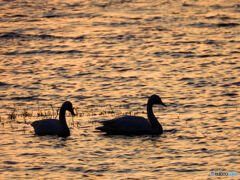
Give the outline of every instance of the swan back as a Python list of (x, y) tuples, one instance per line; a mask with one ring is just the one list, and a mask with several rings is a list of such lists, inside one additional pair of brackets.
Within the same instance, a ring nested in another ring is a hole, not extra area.
[(59, 120), (55, 119), (44, 119), (42, 120), (36, 121), (31, 124), (33, 127), (35, 131), (35, 134), (42, 136), (45, 135), (57, 135), (62, 137), (66, 137), (70, 135), (70, 131), (68, 127), (61, 124)]
[(125, 116), (121, 117), (110, 120), (99, 122), (103, 124), (103, 125), (104, 126), (95, 128), (104, 132), (107, 132), (107, 134), (117, 134), (132, 135), (151, 134), (157, 134), (161, 133), (156, 129), (153, 129), (150, 124), (148, 120), (146, 118), (138, 116)]

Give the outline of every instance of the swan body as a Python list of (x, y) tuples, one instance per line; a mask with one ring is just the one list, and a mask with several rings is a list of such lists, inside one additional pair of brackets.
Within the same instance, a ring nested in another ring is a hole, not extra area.
[(35, 121), (31, 124), (33, 126), (35, 133), (36, 134), (41, 136), (46, 135), (57, 135), (61, 137), (66, 137), (70, 135), (70, 131), (67, 125), (65, 116), (66, 110), (70, 111), (73, 116), (75, 115), (74, 111), (73, 110), (72, 103), (68, 101), (67, 101), (63, 103), (60, 109), (59, 118), (59, 120), (55, 119), (46, 119)]
[(134, 134), (138, 135), (145, 134), (162, 134), (163, 130), (161, 125), (156, 118), (153, 113), (152, 108), (154, 104), (160, 104), (164, 106), (166, 106), (162, 101), (160, 97), (156, 95), (153, 95), (148, 99), (147, 108), (148, 119), (138, 116), (125, 116), (117, 118), (111, 120), (103, 121), (99, 122), (104, 126), (95, 128), (108, 134), (120, 134), (129, 135)]

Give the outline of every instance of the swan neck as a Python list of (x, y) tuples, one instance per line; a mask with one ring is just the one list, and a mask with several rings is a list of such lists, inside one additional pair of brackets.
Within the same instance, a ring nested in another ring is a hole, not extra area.
[(147, 113), (149, 122), (150, 120), (151, 125), (153, 128), (161, 126), (154, 114), (153, 111), (153, 103), (150, 101), (148, 101), (147, 108)]
[(59, 117), (60, 122), (66, 124), (66, 117), (65, 119), (66, 109), (62, 107), (61, 106)]

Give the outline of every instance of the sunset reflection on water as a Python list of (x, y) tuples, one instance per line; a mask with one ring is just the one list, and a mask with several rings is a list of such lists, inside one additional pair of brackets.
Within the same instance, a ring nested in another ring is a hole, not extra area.
[[(238, 172), (239, 156), (239, 53), (240, 7), (238, 1), (190, 1), (144, 1), (140, 0), (88, 1), (50, 1), (32, 1), (1, 1), (0, 13), (0, 98), (1, 102), (0, 129), (1, 136), (0, 145), (0, 179), (42, 179), (128, 179), (208, 179), (213, 169), (225, 169), (217, 172)], [(147, 98), (153, 94), (158, 94), (167, 106), (166, 108), (154, 107), (155, 114), (165, 130), (173, 130), (158, 136), (106, 136), (94, 129), (101, 125), (97, 122), (124, 115), (137, 115), (146, 117), (146, 108)], [(59, 107), (66, 100), (71, 101), (77, 113), (77, 117), (66, 116), (72, 135), (66, 139), (48, 136), (42, 137), (35, 136), (30, 123), (43, 118), (56, 118)]]

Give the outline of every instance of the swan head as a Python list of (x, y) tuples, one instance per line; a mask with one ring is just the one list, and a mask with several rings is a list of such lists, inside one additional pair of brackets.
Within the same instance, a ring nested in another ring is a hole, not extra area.
[(72, 104), (70, 101), (67, 101), (63, 103), (62, 108), (67, 109), (65, 110), (71, 111), (69, 112), (73, 115), (71, 116), (75, 116), (75, 115)]
[(159, 96), (154, 94), (155, 95), (153, 95), (149, 98), (149, 102), (151, 102), (153, 104), (158, 104), (162, 105), (166, 107), (166, 105), (164, 104)]

